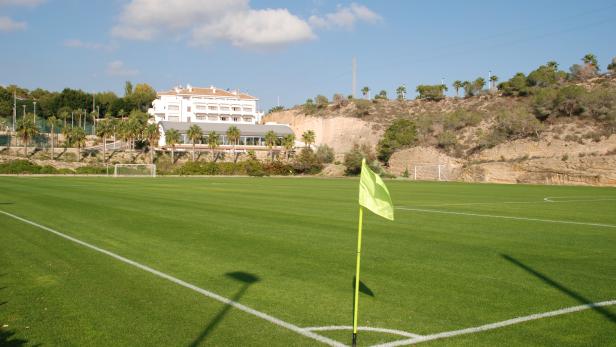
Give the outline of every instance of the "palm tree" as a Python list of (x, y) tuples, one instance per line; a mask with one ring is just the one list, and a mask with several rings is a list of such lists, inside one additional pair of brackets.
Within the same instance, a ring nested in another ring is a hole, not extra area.
[(125, 114), (126, 116), (126, 111), (124, 109), (120, 109), (117, 113), (117, 117), (118, 115), (123, 121)]
[(285, 149), (285, 154), (288, 160), (289, 158), (289, 152), (293, 149), (295, 142), (295, 135), (293, 134), (288, 134), (284, 136), (282, 140), (282, 144)]
[(84, 129), (80, 127), (76, 127), (71, 130), (70, 138), (72, 144), (77, 146), (77, 150), (79, 161), (81, 161), (81, 149), (85, 144), (86, 140), (86, 136), (85, 131)]
[(459, 89), (463, 88), (463, 82), (459, 80), (455, 80), (452, 85), (456, 91), (456, 97), (459, 96)]
[(101, 137), (103, 144), (103, 162), (106, 162), (106, 149), (107, 137), (112, 134), (112, 127), (111, 123), (109, 119), (104, 119), (99, 122), (97, 129), (96, 127), (96, 135), (100, 137)]
[(67, 122), (67, 118), (69, 118), (70, 114), (68, 111), (64, 110), (59, 113), (59, 119), (60, 117), (63, 121), (63, 126), (66, 127)]
[(208, 137), (207, 142), (208, 140), (208, 146), (211, 150), (212, 154), (212, 158), (213, 162), (215, 160), (214, 155), (214, 151), (219, 145), (219, 135), (214, 131), (212, 131), (208, 133)]
[(313, 130), (306, 130), (302, 135), (302, 140), (308, 148), (309, 146), (315, 142), (315, 138), (316, 136)]
[(596, 69), (598, 69), (598, 62), (596, 56), (593, 54), (589, 53), (584, 56), (582, 60), (587, 65), (593, 66)]
[(241, 134), (239, 129), (236, 126), (232, 125), (228, 129), (227, 128), (226, 135), (229, 141), (233, 143), (233, 153), (235, 153), (237, 143), (240, 138)]
[(361, 91), (364, 98), (367, 98), (368, 94), (370, 90), (371, 89), (367, 86), (366, 86), (362, 88)]
[(494, 89), (495, 86), (497, 81), (498, 81), (498, 76), (494, 75), (492, 75), (491, 77), (490, 75), (491, 89)]
[(273, 152), (273, 148), (276, 144), (277, 140), (277, 136), (275, 132), (271, 130), (265, 133), (265, 143), (269, 150), (273, 162), (274, 157)]
[(24, 154), (27, 158), (28, 148), (28, 141), (34, 137), (40, 132), (36, 125), (33, 116), (28, 114), (22, 118), (17, 124), (16, 132), (21, 139), (24, 143)]
[(200, 126), (194, 124), (189, 127), (189, 128), (187, 132), (187, 137), (191, 140), (192, 144), (192, 161), (195, 161), (195, 145), (197, 141), (200, 141), (203, 136), (203, 132)]
[(135, 145), (135, 141), (140, 138), (143, 131), (143, 127), (141, 123), (138, 118), (132, 117), (128, 119), (127, 129), (128, 137), (130, 141), (130, 149), (134, 151)]
[(555, 61), (548, 61), (546, 64), (546, 66), (553, 70), (553, 71), (557, 71), (558, 69), (558, 63)]
[(51, 148), (51, 160), (54, 160), (54, 139), (56, 134), (55, 133), (55, 129), (59, 124), (59, 120), (54, 116), (50, 116), (47, 120), (47, 122), (50, 128)]
[(148, 141), (149, 145), (150, 155), (151, 159), (151, 163), (153, 163), (154, 159), (154, 148), (158, 142), (158, 141), (160, 137), (160, 132), (159, 127), (155, 124), (148, 124), (145, 129), (144, 134)]
[(178, 130), (174, 129), (170, 129), (166, 131), (165, 132), (166, 143), (172, 147), (171, 154), (172, 165), (174, 162), (174, 153), (175, 147), (180, 141), (180, 134)]
[(403, 84), (402, 86), (400, 86), (396, 89), (397, 99), (400, 100), (404, 100), (406, 92), (406, 88)]

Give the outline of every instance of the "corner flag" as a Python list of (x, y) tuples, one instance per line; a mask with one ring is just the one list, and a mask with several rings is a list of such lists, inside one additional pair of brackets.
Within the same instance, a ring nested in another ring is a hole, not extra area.
[(354, 292), (353, 329), (353, 333), (352, 346), (356, 346), (357, 342), (358, 320), (358, 303), (360, 282), (359, 278), (360, 272), (360, 262), (363, 218), (363, 206), (377, 215), (392, 221), (394, 220), (394, 212), (393, 204), (391, 200), (389, 192), (382, 179), (372, 171), (366, 163), (365, 159), (363, 159), (359, 187), (359, 218), (357, 247), (356, 270)]
[(394, 221), (394, 216), (393, 206), (389, 192), (382, 179), (372, 171), (363, 158), (359, 190), (359, 204), (376, 214), (382, 217)]

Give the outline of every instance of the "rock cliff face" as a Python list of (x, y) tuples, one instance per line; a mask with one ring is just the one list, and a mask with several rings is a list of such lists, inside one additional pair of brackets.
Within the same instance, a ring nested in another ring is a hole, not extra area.
[[(387, 170), (394, 175), (427, 180), (439, 179), (439, 169), (441, 179), (475, 182), (557, 184), (616, 185), (616, 135), (596, 140), (578, 138), (576, 141), (565, 141), (556, 136), (548, 129), (543, 136), (536, 140), (525, 139), (506, 142), (463, 158), (457, 158), (447, 154), (436, 146), (421, 146), (400, 150), (392, 155)], [(268, 115), (264, 120), (289, 124), (299, 138), (305, 130), (314, 130), (316, 134), (316, 144), (326, 144), (334, 148), (338, 160), (356, 144), (367, 144), (374, 148), (382, 136), (385, 126), (375, 121), (368, 121), (343, 115), (323, 116), (307, 116), (295, 109)]]
[(316, 138), (316, 145), (326, 144), (333, 148), (337, 155), (339, 157), (352, 148), (354, 144), (367, 144), (374, 148), (378, 142), (382, 135), (383, 131), (380, 126), (376, 123), (339, 115), (331, 117), (318, 117), (305, 115), (296, 110), (289, 110), (271, 114), (264, 117), (264, 122), (274, 122), (288, 124), (293, 130), (298, 140), (301, 140), (302, 133), (308, 130), (315, 130)]

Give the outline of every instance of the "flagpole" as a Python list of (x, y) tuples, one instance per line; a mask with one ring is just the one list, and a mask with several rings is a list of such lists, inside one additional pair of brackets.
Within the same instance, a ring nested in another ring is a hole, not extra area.
[(361, 251), (362, 235), (363, 213), (363, 209), (361, 205), (359, 207), (359, 213), (358, 236), (357, 247), (356, 270), (355, 278), (354, 295), (354, 300), (353, 323), (353, 331), (352, 346), (355, 347), (357, 344), (358, 320), (358, 306), (360, 275), (360, 261)]

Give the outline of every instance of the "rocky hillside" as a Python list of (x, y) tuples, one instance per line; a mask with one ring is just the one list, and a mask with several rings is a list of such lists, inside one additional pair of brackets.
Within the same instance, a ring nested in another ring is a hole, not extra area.
[[(501, 92), (496, 91), (466, 98), (445, 98), (439, 101), (421, 100), (353, 100), (340, 99), (325, 106), (300, 105), (291, 109), (268, 114), (263, 121), (290, 124), (298, 137), (307, 129), (316, 132), (316, 145), (326, 144), (335, 150), (337, 160), (342, 161), (355, 144), (365, 144), (377, 154), (385, 171), (397, 176), (415, 176), (419, 179), (433, 179), (437, 177), (439, 163), (442, 177), (452, 180), (479, 182), (616, 185), (616, 78), (606, 76), (582, 82), (569, 82), (547, 88), (536, 88), (522, 96), (506, 96)], [(407, 128), (412, 130), (412, 142), (401, 144), (389, 139), (385, 130), (397, 128), (402, 120), (408, 121)]]

